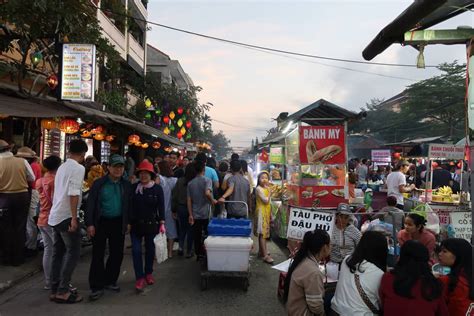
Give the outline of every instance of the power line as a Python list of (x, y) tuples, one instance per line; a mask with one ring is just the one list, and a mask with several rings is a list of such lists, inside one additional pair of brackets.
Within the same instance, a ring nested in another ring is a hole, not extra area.
[[(413, 64), (400, 64), (390, 63), (372, 62), (339, 58), (295, 52), (286, 50), (268, 47), (240, 42), (217, 37), (191, 31), (159, 23), (117, 12), (108, 9), (106, 10), (116, 15), (122, 16), (139, 21), (171, 30), (195, 36), (244, 47), (274, 52), (303, 57), (326, 60), (330, 61), (350, 63), (379, 66), (402, 67), (416, 68), (417, 66)], [(438, 68), (434, 65), (426, 65), (425, 68)], [(92, 4), (90, 5), (101, 10), (105, 10)]]
[(267, 131), (266, 129), (250, 127), (241, 126), (229, 123), (215, 119), (212, 119), (213, 122), (215, 122), (232, 127), (236, 128), (243, 129), (251, 131)]

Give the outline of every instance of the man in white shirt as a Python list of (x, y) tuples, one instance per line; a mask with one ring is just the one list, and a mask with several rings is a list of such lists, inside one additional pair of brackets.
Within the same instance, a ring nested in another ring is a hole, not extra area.
[(69, 291), (69, 285), (72, 275), (80, 257), (80, 246), (81, 236), (78, 227), (78, 210), (81, 204), (82, 194), (82, 185), (86, 168), (80, 164), (84, 161), (85, 154), (88, 148), (85, 142), (79, 139), (75, 139), (70, 142), (69, 147), (69, 157), (63, 165), (61, 165), (57, 171), (55, 179), (55, 190), (53, 199), (53, 203), (49, 217), (48, 224), (54, 228), (54, 240), (53, 257), (51, 279), (51, 299), (59, 303), (74, 303), (82, 301), (82, 297)]
[(404, 202), (403, 193), (407, 193), (412, 191), (415, 187), (414, 183), (409, 186), (406, 185), (406, 178), (405, 174), (409, 171), (409, 165), (408, 161), (400, 160), (397, 165), (393, 172), (388, 175), (386, 183), (388, 192), (387, 191), (387, 196), (395, 196), (397, 199), (397, 203), (396, 207), (403, 210), (404, 206)]
[(26, 237), (26, 225), (30, 203), (29, 184), (35, 181), (34, 173), (30, 165), (25, 159), (14, 157), (10, 150), (11, 146), (5, 141), (0, 139), (0, 252), (4, 264), (16, 266), (21, 265), (25, 259), (24, 248)]

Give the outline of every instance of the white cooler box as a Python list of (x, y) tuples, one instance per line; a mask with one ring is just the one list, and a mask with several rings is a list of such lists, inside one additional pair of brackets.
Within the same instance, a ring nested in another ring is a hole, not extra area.
[(234, 237), (214, 236), (210, 236), (205, 239), (205, 246), (207, 254), (208, 270), (211, 271), (248, 271), (249, 267), (249, 256), (254, 241), (249, 237)]

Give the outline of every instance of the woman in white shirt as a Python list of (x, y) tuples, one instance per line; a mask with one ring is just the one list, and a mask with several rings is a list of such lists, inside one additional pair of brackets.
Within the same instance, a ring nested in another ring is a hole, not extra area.
[(387, 264), (388, 245), (386, 238), (382, 233), (374, 231), (368, 231), (362, 235), (362, 237), (353, 254), (345, 258), (342, 262), (335, 294), (331, 302), (331, 315), (341, 315), (362, 316), (377, 315), (380, 308), (379, 294), (378, 293), (382, 276), (386, 270)]

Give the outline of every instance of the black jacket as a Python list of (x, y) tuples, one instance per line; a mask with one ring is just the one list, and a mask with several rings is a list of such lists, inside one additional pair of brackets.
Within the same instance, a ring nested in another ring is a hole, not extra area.
[(129, 220), (132, 225), (142, 222), (158, 221), (165, 220), (164, 199), (164, 195), (162, 187), (158, 184), (154, 184), (151, 188), (143, 188), (143, 194), (136, 193), (138, 182), (132, 186), (132, 193), (130, 201), (129, 214)]
[[(93, 226), (97, 229), (99, 225), (101, 214), (100, 192), (108, 177), (108, 175), (106, 175), (98, 179), (94, 182), (89, 192), (87, 200), (87, 207), (85, 213), (85, 223), (87, 227)], [(127, 226), (129, 222), (128, 218), (129, 204), (131, 193), (131, 186), (130, 182), (121, 177), (120, 183), (122, 200), (122, 215), (123, 223), (122, 232), (126, 234)]]

